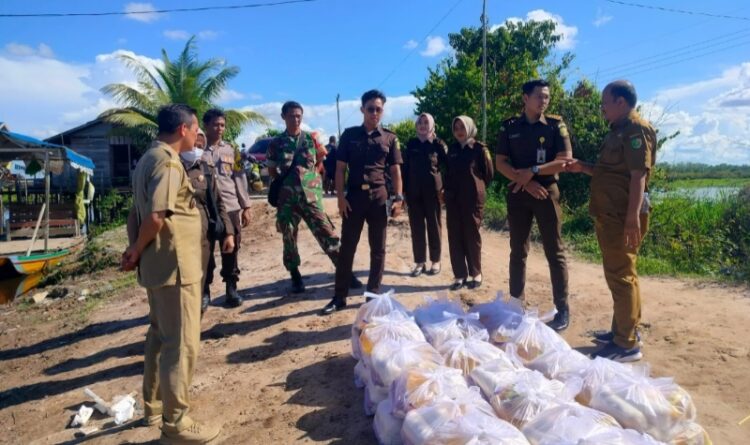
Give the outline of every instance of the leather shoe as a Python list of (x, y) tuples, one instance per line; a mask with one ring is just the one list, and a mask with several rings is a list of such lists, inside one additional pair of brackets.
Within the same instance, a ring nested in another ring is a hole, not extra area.
[(436, 268), (435, 264), (434, 263), (426, 274), (431, 275), (436, 275), (440, 273), (441, 271), (441, 266), (439, 263)]
[(467, 288), (473, 290), (478, 288), (481, 287), (482, 281), (483, 280), (474, 280), (470, 282), (469, 282), (467, 286)]
[(347, 306), (346, 302), (341, 300), (334, 297), (320, 312), (320, 315), (329, 315), (337, 311), (343, 310)]
[(236, 281), (226, 281), (226, 297), (224, 305), (229, 308), (235, 308), (241, 306), (243, 301), (237, 292)]
[(424, 264), (420, 264), (415, 266), (410, 275), (415, 278), (427, 272), (426, 266)]
[(460, 281), (454, 281), (454, 283), (448, 288), (453, 291), (458, 290), (462, 288), (466, 285), (466, 280), (464, 279)]
[(554, 319), (547, 323), (547, 326), (554, 330), (558, 332), (562, 331), (568, 328), (569, 324), (569, 308), (565, 308), (561, 309), (555, 314)]

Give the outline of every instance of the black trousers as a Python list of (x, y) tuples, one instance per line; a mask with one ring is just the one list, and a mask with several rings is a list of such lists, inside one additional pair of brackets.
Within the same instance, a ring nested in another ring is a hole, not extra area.
[(480, 232), (483, 216), (484, 205), (477, 205), (476, 202), (466, 203), (454, 198), (446, 201), (446, 214), (450, 259), (455, 278), (465, 279), (469, 276), (475, 277), (481, 274), (481, 252), (482, 242)]
[[(234, 232), (234, 250), (230, 253), (221, 252), (222, 264), (220, 274), (225, 282), (237, 282), (240, 272), (238, 265), (238, 252), (240, 248), (242, 228), (241, 223), (241, 214), (242, 210), (228, 212), (229, 219), (232, 223)], [(208, 261), (205, 280), (204, 281), (204, 290), (208, 290), (213, 281), (214, 271), (216, 267), (216, 262), (214, 256), (215, 246), (218, 242), (220, 251), (223, 240), (212, 240), (210, 244), (208, 255)]]
[(353, 261), (365, 221), (368, 226), (368, 238), (370, 249), (370, 270), (367, 286), (367, 290), (371, 292), (379, 292), (384, 270), (386, 241), (387, 215), (386, 199), (387, 195), (385, 187), (378, 187), (378, 189), (349, 191), (346, 198), (352, 208), (349, 214), (342, 222), (341, 246), (336, 266), (335, 283), (335, 297), (343, 302), (347, 298), (352, 277)]
[[(426, 255), (427, 245), (429, 242), (429, 257), (431, 262), (439, 262), (441, 255), (441, 232), (442, 228), (441, 213), (441, 206), (437, 195), (420, 194), (420, 195), (407, 197), (407, 205), (411, 234), (414, 263), (426, 263)], [(424, 237), (426, 232), (427, 238)]]
[(510, 278), (510, 292), (513, 297), (524, 299), (524, 295), (526, 272), (526, 262), (530, 245), (529, 239), (534, 218), (536, 220), (542, 239), (543, 248), (549, 265), (553, 294), (553, 298), (556, 308), (561, 309), (567, 307), (568, 291), (568, 273), (561, 233), (562, 218), (559, 201), (560, 193), (556, 184), (552, 184), (547, 189), (549, 194), (546, 199), (540, 200), (523, 191), (515, 193), (509, 192), (507, 197), (508, 211), (508, 221), (510, 228), (510, 245), (511, 249), (509, 266)]

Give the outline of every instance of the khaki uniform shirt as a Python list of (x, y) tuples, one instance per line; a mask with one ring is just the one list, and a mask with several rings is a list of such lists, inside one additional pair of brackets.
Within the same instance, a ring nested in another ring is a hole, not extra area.
[(134, 173), (133, 182), (134, 204), (139, 224), (152, 213), (165, 211), (167, 216), (161, 229), (154, 239), (141, 254), (138, 269), (138, 280), (140, 285), (147, 288), (156, 288), (176, 284), (178, 277), (181, 285), (197, 283), (201, 281), (203, 273), (199, 252), (202, 235), (201, 218), (193, 197), (194, 191), (178, 155), (167, 145), (156, 140), (138, 162)]
[[(569, 133), (566, 125), (559, 116), (547, 115), (542, 115), (536, 123), (529, 123), (524, 113), (520, 116), (505, 120), (499, 130), (495, 154), (507, 156), (511, 165), (517, 169), (529, 168), (535, 165), (542, 165), (555, 159), (558, 154), (566, 152), (572, 153)], [(542, 185), (547, 186), (557, 181), (557, 175), (535, 175), (534, 179)]]
[(628, 206), (631, 170), (647, 170), (646, 187), (647, 191), (650, 170), (655, 163), (655, 152), (657, 143), (656, 132), (649, 122), (641, 118), (637, 112), (633, 111), (623, 119), (610, 125), (610, 131), (606, 136), (601, 146), (599, 156), (594, 168), (591, 180), (591, 191), (589, 211), (594, 216), (605, 214), (620, 215), (626, 215)]
[(235, 149), (229, 144), (224, 141), (221, 141), (216, 145), (208, 147), (204, 152), (202, 159), (215, 168), (218, 187), (221, 198), (224, 203), (227, 212), (236, 211), (250, 207), (250, 200), (247, 181), (244, 171), (240, 168)]

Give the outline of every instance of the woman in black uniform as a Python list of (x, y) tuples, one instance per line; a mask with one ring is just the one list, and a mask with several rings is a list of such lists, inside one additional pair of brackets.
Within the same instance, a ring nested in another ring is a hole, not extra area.
[[(480, 228), (482, 221), (487, 188), (493, 177), (493, 170), (491, 157), (485, 143), (475, 140), (477, 130), (473, 120), (466, 116), (457, 116), (452, 123), (453, 134), (456, 141), (449, 147), (447, 169), (444, 187), (450, 256), (455, 279), (449, 289), (458, 290), (465, 286), (472, 290), (480, 287), (482, 282), (481, 259), (481, 241)], [(467, 281), (470, 276), (472, 281)]]
[[(413, 254), (415, 265), (411, 277), (417, 277), (424, 273), (435, 275), (441, 271), (441, 234), (442, 228), (440, 194), (443, 188), (442, 176), (447, 166), (447, 148), (445, 143), (436, 137), (434, 119), (429, 113), (421, 113), (417, 119), (416, 124), (417, 137), (409, 140), (403, 153), (402, 175), (410, 225)], [(429, 271), (426, 267), (426, 256), (427, 244), (429, 244), (429, 258), (432, 264)], [(427, 232), (427, 241), (424, 237)]]

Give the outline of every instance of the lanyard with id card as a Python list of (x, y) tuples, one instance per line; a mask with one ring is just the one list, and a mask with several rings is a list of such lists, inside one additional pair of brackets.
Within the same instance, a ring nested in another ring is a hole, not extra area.
[(546, 161), (546, 151), (543, 145), (545, 140), (544, 136), (539, 138), (539, 142), (540, 144), (538, 149), (537, 147), (537, 156), (536, 160), (537, 164), (544, 164)]

